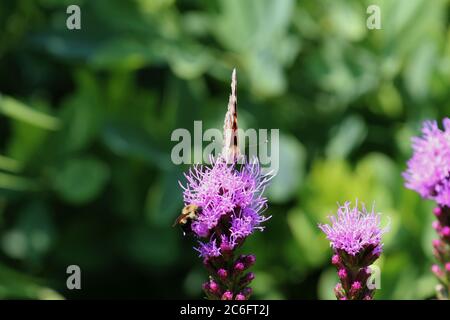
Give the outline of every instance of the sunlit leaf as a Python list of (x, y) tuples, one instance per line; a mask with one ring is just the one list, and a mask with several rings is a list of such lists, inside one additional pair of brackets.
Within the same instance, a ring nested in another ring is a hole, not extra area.
[(302, 180), (304, 172), (305, 155), (305, 151), (300, 142), (291, 136), (280, 135), (279, 147), (280, 149), (279, 155), (274, 155), (271, 160), (272, 161), (271, 165), (274, 170), (278, 170), (276, 175), (271, 184), (267, 190), (267, 194), (270, 200), (276, 202), (284, 202), (288, 200), (297, 193), (298, 188), (302, 184)]
[(0, 96), (0, 113), (1, 113), (13, 119), (25, 122), (30, 124), (44, 129), (53, 130), (57, 130), (60, 128), (61, 124), (59, 119), (53, 116), (43, 113), (42, 112), (32, 108), (21, 102), (13, 98), (6, 96)]
[(30, 179), (5, 173), (0, 172), (0, 189), (4, 189), (16, 191), (30, 191), (36, 188), (36, 183)]
[(21, 163), (11, 158), (0, 155), (0, 169), (3, 170), (12, 172), (16, 172), (20, 171), (21, 167)]

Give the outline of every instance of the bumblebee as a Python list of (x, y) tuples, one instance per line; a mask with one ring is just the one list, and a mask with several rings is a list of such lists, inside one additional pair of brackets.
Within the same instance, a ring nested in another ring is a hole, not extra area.
[(192, 233), (191, 227), (192, 221), (196, 220), (201, 210), (202, 209), (198, 206), (194, 204), (192, 204), (185, 206), (182, 210), (182, 212), (177, 218), (171, 227), (175, 227), (176, 225), (180, 225), (183, 231), (184, 235)]

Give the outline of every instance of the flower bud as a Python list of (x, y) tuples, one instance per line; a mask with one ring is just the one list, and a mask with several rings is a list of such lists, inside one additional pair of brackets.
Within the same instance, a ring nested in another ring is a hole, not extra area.
[(443, 275), (443, 273), (441, 269), (438, 265), (434, 264), (431, 268), (432, 272), (439, 278), (441, 278)]
[(224, 292), (221, 298), (221, 300), (231, 300), (233, 299), (233, 295), (231, 291), (228, 290)]
[(338, 271), (338, 275), (341, 280), (346, 278), (347, 276), (347, 271), (343, 268), (342, 268)]
[(213, 293), (217, 293), (219, 289), (219, 285), (213, 280), (210, 280), (209, 286), (209, 290)]
[(336, 255), (333, 255), (331, 260), (332, 264), (336, 266), (340, 264), (341, 263), (341, 259), (340, 259), (339, 255), (335, 254)]
[(251, 295), (253, 293), (253, 289), (249, 287), (247, 287), (243, 289), (242, 292), (245, 296), (248, 299)]
[(217, 274), (221, 280), (225, 280), (227, 278), (228, 274), (228, 273), (225, 269), (221, 268), (217, 271)]
[(440, 207), (435, 207), (433, 210), (433, 214), (434, 212), (435, 216), (439, 218), (442, 214), (442, 209)]
[(252, 254), (245, 256), (245, 260), (246, 268), (248, 268), (254, 265), (256, 261), (256, 256)]
[(211, 280), (202, 284), (202, 288), (209, 299), (213, 298), (217, 298), (220, 297), (220, 289), (218, 285), (215, 281)]
[(439, 232), (441, 228), (440, 225), (439, 221), (433, 221), (432, 226), (432, 228), (438, 232)]
[(246, 298), (244, 294), (243, 293), (239, 293), (235, 296), (235, 300), (246, 300)]
[(250, 282), (254, 280), (255, 276), (253, 272), (249, 272), (243, 277), (239, 283), (240, 286), (245, 286), (249, 284)]
[(441, 245), (441, 241), (438, 239), (434, 239), (432, 242), (433, 247), (438, 250), (439, 249)]
[(362, 287), (361, 283), (358, 281), (354, 281), (352, 285), (350, 290), (353, 294), (358, 292)]
[(444, 237), (450, 237), (450, 227), (448, 226), (446, 226), (442, 228), (441, 231), (441, 235)]
[(345, 292), (343, 288), (341, 283), (339, 281), (339, 284), (338, 282), (334, 288), (334, 292), (336, 297), (340, 300), (345, 297)]
[(237, 272), (241, 272), (245, 270), (245, 266), (244, 263), (240, 262), (237, 262), (234, 266), (234, 270)]
[(447, 262), (445, 265), (445, 270), (448, 272), (450, 272), (450, 262)]

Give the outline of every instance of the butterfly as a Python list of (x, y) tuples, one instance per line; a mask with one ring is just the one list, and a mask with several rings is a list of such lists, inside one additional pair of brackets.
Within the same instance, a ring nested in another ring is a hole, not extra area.
[(225, 116), (224, 125), (224, 143), (222, 151), (222, 155), (227, 163), (234, 163), (239, 159), (241, 155), (240, 150), (238, 144), (238, 133), (237, 110), (237, 86), (236, 69), (233, 69), (231, 83), (231, 93), (229, 97), (228, 108), (227, 112)]

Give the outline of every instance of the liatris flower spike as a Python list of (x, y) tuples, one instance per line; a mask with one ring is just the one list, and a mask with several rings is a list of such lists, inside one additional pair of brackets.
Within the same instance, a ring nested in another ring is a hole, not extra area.
[(203, 260), (204, 265), (210, 274), (208, 281), (202, 285), (207, 299), (238, 300), (247, 300), (253, 291), (249, 286), (255, 276), (252, 272), (246, 272), (255, 262), (256, 258), (253, 254), (238, 255), (237, 251), (242, 245), (247, 237), (255, 231), (261, 231), (265, 228), (261, 225), (271, 217), (261, 215), (267, 206), (267, 200), (262, 194), (272, 175), (263, 175), (257, 158), (247, 161), (240, 154), (237, 142), (237, 122), (236, 73), (234, 69), (232, 77), (232, 90), (225, 119), (224, 130), (224, 146), (221, 154), (215, 159), (211, 157), (211, 162), (210, 166), (196, 165), (185, 175), (188, 185), (182, 186), (185, 206), (185, 211), (176, 222), (181, 224), (186, 232), (192, 235), (199, 242), (195, 249)]
[(442, 284), (437, 287), (438, 298), (445, 299), (449, 299), (450, 287), (450, 119), (446, 117), (443, 121), (443, 130), (439, 129), (438, 125), (436, 121), (425, 121), (422, 129), (423, 137), (416, 137), (412, 138), (414, 154), (407, 164), (407, 169), (403, 175), (406, 181), (406, 187), (419, 193), (423, 198), (434, 200), (437, 206), (434, 210), (434, 214), (438, 220), (432, 224), (440, 239), (433, 240), (433, 251), (437, 260), (440, 265), (433, 265), (432, 270)]
[(371, 274), (369, 266), (379, 257), (382, 251), (382, 245), (381, 238), (382, 234), (386, 232), (387, 228), (382, 229), (380, 225), (380, 214), (374, 212), (373, 208), (371, 212), (367, 212), (364, 206), (359, 211), (357, 202), (352, 208), (350, 202), (346, 202), (344, 205), (339, 207), (336, 216), (329, 217), (332, 225), (324, 224), (319, 224), (319, 227), (326, 235), (334, 252), (331, 261), (333, 265), (337, 268), (340, 281), (335, 288), (335, 294), (338, 300), (372, 300), (376, 288), (367, 285), (367, 281)]

